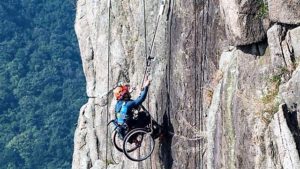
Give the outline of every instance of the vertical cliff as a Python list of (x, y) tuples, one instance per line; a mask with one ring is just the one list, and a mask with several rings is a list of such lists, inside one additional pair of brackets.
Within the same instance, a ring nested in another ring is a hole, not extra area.
[[(156, 148), (151, 158), (139, 163), (129, 161), (126, 157), (115, 150), (111, 143), (110, 129), (106, 127), (107, 121), (114, 118), (114, 100), (112, 95), (106, 93), (119, 81), (127, 82), (134, 86), (140, 85), (145, 67), (145, 52), (149, 53), (150, 44), (154, 34), (156, 21), (161, 1), (149, 1), (133, 0), (111, 1), (111, 15), (109, 20), (107, 1), (97, 0), (77, 0), (76, 28), (87, 85), (88, 102), (81, 108), (74, 140), (73, 169), (102, 168), (231, 168), (299, 168), (300, 141), (299, 120), (299, 91), (300, 71), (299, 64), (300, 50), (299, 43), (300, 39), (299, 14), (299, 2), (291, 0), (287, 4), (280, 0), (266, 2), (262, 0), (226, 0), (188, 1), (167, 0), (164, 12), (159, 24), (153, 50), (154, 59), (151, 73), (153, 78), (148, 98), (144, 105), (148, 108), (154, 118), (166, 129), (172, 133), (162, 141), (157, 143)], [(144, 24), (144, 1), (145, 3), (146, 24)], [(282, 6), (279, 11), (277, 6)]]

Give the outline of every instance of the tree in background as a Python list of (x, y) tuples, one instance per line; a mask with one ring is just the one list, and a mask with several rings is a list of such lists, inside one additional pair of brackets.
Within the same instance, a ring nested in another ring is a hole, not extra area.
[(0, 120), (0, 169), (10, 169), (22, 168), (26, 169), (45, 168), (52, 169), (67, 168), (71, 168), (71, 163), (73, 147), (73, 135), (77, 118), (80, 107), (85, 101), (85, 84), (77, 42), (73, 26), (75, 17), (75, 8), (73, 0), (9, 0), (0, 2)]

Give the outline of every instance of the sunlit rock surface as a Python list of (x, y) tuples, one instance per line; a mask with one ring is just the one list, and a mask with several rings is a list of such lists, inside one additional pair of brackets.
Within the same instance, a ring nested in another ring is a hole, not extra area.
[(297, 0), (268, 0), (268, 4), (269, 16), (272, 21), (277, 22), (288, 24), (300, 24), (300, 9), (299, 11), (300, 6), (300, 2)]
[[(149, 50), (154, 33), (160, 5), (160, 1), (146, 1), (145, 7), (146, 19), (146, 33), (144, 27), (143, 4), (142, 0), (120, 1), (111, 0), (111, 31), (109, 27), (107, 1), (99, 0), (78, 0), (75, 27), (80, 48), (89, 99), (81, 108), (74, 139), (73, 169), (150, 169), (218, 168), (299, 168), (300, 141), (299, 120), (299, 94), (300, 28), (296, 24), (285, 25), (283, 21), (270, 25), (265, 23), (269, 18), (256, 17), (261, 4), (257, 0), (228, 1), (217, 1), (183, 1), (167, 0), (164, 12), (159, 23), (152, 55), (155, 59), (151, 64), (152, 69), (151, 74), (153, 80), (150, 87), (149, 96), (144, 105), (148, 108), (152, 116), (170, 133), (161, 141), (157, 140), (155, 151), (150, 158), (142, 162), (132, 162), (114, 148), (111, 142), (111, 127), (107, 128), (107, 122), (114, 118), (114, 106), (116, 102), (109, 90), (119, 82), (127, 82), (134, 86), (141, 86), (145, 65), (145, 57)], [(272, 16), (271, 5), (267, 16)], [(132, 96), (138, 96), (138, 90)], [(108, 44), (111, 48), (108, 55)]]

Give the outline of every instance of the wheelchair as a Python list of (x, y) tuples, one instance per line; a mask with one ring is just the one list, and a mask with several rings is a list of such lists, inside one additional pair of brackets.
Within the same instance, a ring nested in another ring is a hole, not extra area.
[(145, 108), (145, 107), (141, 105), (139, 110), (137, 110), (137, 113), (133, 113), (132, 117), (130, 121), (128, 121), (129, 124), (131, 123), (136, 125), (129, 125), (125, 133), (120, 132), (123, 126), (117, 124), (116, 120), (111, 120), (108, 125), (111, 123), (113, 123), (115, 127), (112, 134), (112, 142), (115, 147), (118, 151), (123, 152), (127, 158), (133, 161), (142, 161), (146, 159), (151, 156), (155, 147), (155, 140), (161, 132), (161, 126), (155, 121), (153, 119), (149, 112)]

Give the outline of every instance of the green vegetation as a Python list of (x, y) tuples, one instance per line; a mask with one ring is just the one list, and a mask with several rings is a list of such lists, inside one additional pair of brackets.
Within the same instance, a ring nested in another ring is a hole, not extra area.
[(85, 101), (85, 84), (77, 42), (73, 27), (75, 14), (75, 8), (72, 0), (65, 1), (59, 0), (24, 0), (20, 1), (12, 0), (0, 1), (0, 16), (1, 20), (0, 25), (0, 107), (0, 169), (36, 169), (45, 168), (50, 169), (71, 168), (71, 163), (73, 148), (73, 135), (80, 107)]
[(279, 75), (275, 75), (271, 77), (270, 82), (272, 83), (271, 88), (271, 90), (262, 98), (262, 102), (265, 104), (267, 104), (274, 101), (274, 100), (278, 94), (279, 90), (279, 86), (281, 82), (281, 76)]
[(299, 65), (299, 61), (294, 61), (292, 64), (292, 68), (295, 70), (298, 66)]
[(258, 12), (256, 16), (259, 18), (263, 18), (262, 19), (266, 17), (267, 17), (268, 13), (268, 5), (267, 0), (257, 0), (257, 1), (259, 5), (259, 7)]
[(106, 163), (108, 166), (111, 165), (117, 164), (112, 160), (107, 160)]
[(264, 112), (262, 115), (263, 120), (267, 123), (270, 122), (270, 121), (275, 113), (278, 112), (279, 103), (277, 99), (277, 98), (279, 91), (279, 87), (281, 83), (281, 79), (284, 74), (289, 73), (289, 72), (286, 67), (282, 67), (279, 72), (279, 73), (272, 76), (271, 77), (269, 80), (270, 84), (270, 89), (267, 94), (263, 96), (261, 100), (265, 106), (265, 109), (262, 111)]

